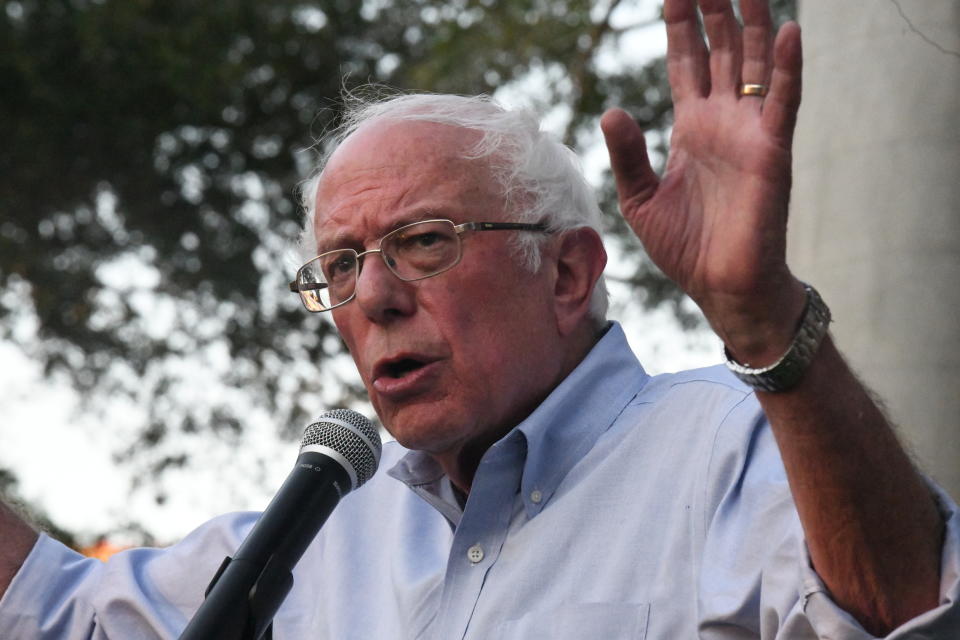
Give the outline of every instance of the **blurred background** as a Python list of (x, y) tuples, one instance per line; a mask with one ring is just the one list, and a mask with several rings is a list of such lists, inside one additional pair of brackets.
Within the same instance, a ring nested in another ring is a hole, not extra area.
[[(300, 231), (299, 183), (311, 172), (325, 131), (338, 123), (341, 92), (373, 84), (402, 90), (492, 94), (504, 104), (531, 106), (545, 117), (545, 127), (578, 151), (604, 208), (614, 318), (622, 321), (647, 370), (659, 372), (719, 362), (719, 347), (693, 305), (651, 265), (618, 216), (597, 120), (606, 107), (623, 106), (644, 126), (656, 162), (663, 164), (672, 110), (664, 70), (665, 39), (658, 0), (223, 0), (212, 4), (180, 0), (4, 0), (0, 22), (0, 490), (66, 542), (101, 553), (117, 545), (170, 543), (215, 513), (263, 507), (290, 469), (302, 428), (327, 408), (347, 406), (373, 416), (343, 345), (327, 318), (306, 313), (285, 286), (297, 267), (290, 248)], [(773, 0), (776, 22), (796, 17), (795, 0)]]
[[(653, 371), (718, 361), (717, 348), (692, 305), (648, 263), (617, 215), (597, 119), (607, 106), (624, 105), (646, 128), (661, 163), (672, 114), (663, 62), (665, 42), (658, 1), (498, 0), (345, 1), (237, 0), (203, 3), (181, 0), (5, 0), (0, 18), (0, 476), (0, 488), (73, 545), (170, 543), (217, 512), (262, 508), (290, 469), (302, 428), (325, 409), (345, 405), (373, 415), (333, 326), (323, 316), (307, 314), (285, 287), (296, 268), (290, 249), (300, 230), (299, 184), (312, 170), (324, 131), (338, 122), (341, 92), (373, 83), (403, 90), (493, 94), (504, 103), (530, 106), (545, 116), (546, 127), (579, 151), (604, 204), (607, 232), (616, 256), (609, 270), (616, 298), (612, 315), (630, 323), (632, 339)], [(792, 14), (791, 2), (779, 2), (780, 19)]]

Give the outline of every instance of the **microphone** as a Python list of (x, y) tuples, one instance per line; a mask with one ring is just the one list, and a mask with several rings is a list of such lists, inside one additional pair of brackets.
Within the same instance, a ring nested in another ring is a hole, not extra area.
[(363, 416), (351, 410), (339, 409), (326, 412), (305, 429), (301, 442), (300, 453), (294, 468), (233, 556), (225, 558), (207, 589), (205, 600), (180, 636), (180, 640), (257, 640), (267, 631), (277, 610), (293, 585), (292, 570), (343, 495), (365, 483), (376, 472), (381, 452), (381, 442), (376, 428)]

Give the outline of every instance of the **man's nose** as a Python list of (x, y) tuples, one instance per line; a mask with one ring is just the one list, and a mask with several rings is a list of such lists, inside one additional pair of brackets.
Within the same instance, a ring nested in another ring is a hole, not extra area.
[(393, 318), (412, 314), (415, 308), (415, 298), (413, 284), (400, 279), (385, 264), (387, 257), (379, 251), (374, 250), (366, 253), (361, 259), (360, 270), (356, 285), (356, 303), (362, 308), (365, 315), (374, 322), (385, 322)]

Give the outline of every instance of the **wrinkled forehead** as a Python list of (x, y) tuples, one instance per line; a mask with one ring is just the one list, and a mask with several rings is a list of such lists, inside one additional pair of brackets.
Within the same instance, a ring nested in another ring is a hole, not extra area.
[(446, 164), (451, 172), (469, 166), (469, 172), (488, 171), (490, 164), (487, 160), (476, 158), (476, 147), (483, 135), (479, 132), (452, 125), (420, 120), (404, 120), (381, 118), (363, 124), (340, 143), (328, 159), (321, 175), (321, 183), (329, 182), (340, 174), (368, 170), (425, 166), (438, 162)]
[(340, 143), (329, 159), (328, 166), (337, 158), (357, 146), (372, 144), (382, 151), (389, 151), (392, 146), (410, 143), (420, 147), (422, 151), (434, 150), (462, 157), (473, 155), (477, 144), (482, 138), (482, 132), (451, 124), (436, 122), (424, 119), (393, 118), (385, 116), (362, 123)]
[(319, 241), (329, 245), (332, 237), (349, 232), (349, 227), (364, 224), (371, 230), (386, 232), (400, 224), (430, 217), (457, 217), (456, 212), (469, 210), (480, 203), (494, 215), (503, 208), (503, 190), (488, 158), (472, 158), (480, 133), (451, 125), (419, 121), (378, 120), (363, 125), (345, 140), (330, 157), (320, 177), (316, 193), (314, 229)]

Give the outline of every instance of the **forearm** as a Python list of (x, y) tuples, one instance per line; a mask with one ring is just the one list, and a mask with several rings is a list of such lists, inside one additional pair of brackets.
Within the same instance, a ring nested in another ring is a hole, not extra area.
[(19, 517), (11, 508), (0, 500), (0, 534), (2, 534), (3, 544), (0, 548), (0, 598), (4, 594), (13, 578), (22, 565), (37, 540), (38, 533)]
[[(667, 66), (675, 105), (671, 149), (662, 180), (652, 170), (641, 129), (623, 111), (610, 111), (602, 120), (623, 215), (644, 245), (650, 258), (700, 306), (709, 322), (735, 359), (748, 369), (767, 368), (788, 350), (805, 307), (805, 287), (791, 275), (785, 261), (792, 137), (802, 88), (800, 26), (788, 22), (774, 34), (768, 4), (760, 0), (740, 0), (743, 29), (729, 0), (665, 0), (664, 7), (668, 46)], [(872, 632), (884, 631), (938, 604), (941, 523), (935, 504), (884, 417), (827, 337), (820, 345), (799, 383), (780, 393), (757, 393), (780, 449), (815, 568), (836, 601)]]
[(799, 385), (788, 392), (757, 394), (774, 432), (783, 459), (814, 567), (838, 604), (859, 620), (867, 630), (880, 635), (938, 604), (939, 573), (943, 526), (933, 498), (891, 429), (883, 413), (850, 370), (828, 335)]

